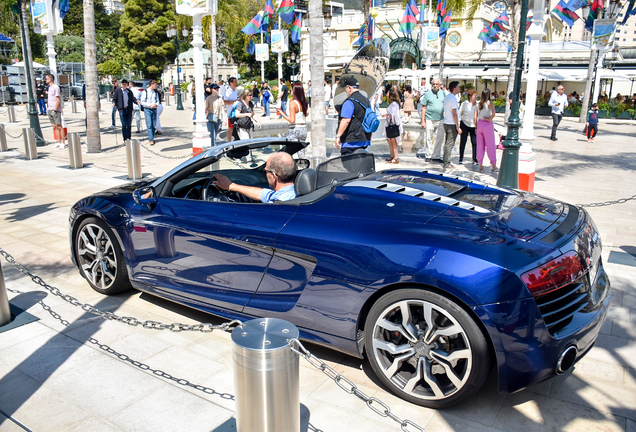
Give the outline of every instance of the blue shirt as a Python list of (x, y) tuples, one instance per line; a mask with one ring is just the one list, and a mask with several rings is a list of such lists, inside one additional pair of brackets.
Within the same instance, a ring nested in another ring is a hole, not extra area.
[(293, 199), (297, 197), (297, 195), (294, 189), (294, 185), (289, 185), (277, 191), (270, 189), (263, 189), (260, 196), (262, 203), (270, 203), (274, 201), (284, 201)]
[[(346, 100), (343, 104), (341, 108), (341, 117), (351, 119), (354, 113), (354, 102), (350, 100)], [(349, 147), (353, 148), (368, 147), (370, 144), (370, 139), (365, 141), (361, 141), (349, 142), (342, 143), (342, 147)]]

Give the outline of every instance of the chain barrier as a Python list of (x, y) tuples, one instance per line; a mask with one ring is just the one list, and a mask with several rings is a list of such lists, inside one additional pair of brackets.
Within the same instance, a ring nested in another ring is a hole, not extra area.
[(18, 109), (17, 107), (14, 107), (14, 110), (18, 112), (23, 112), (25, 111), (27, 107), (25, 106), (23, 106), (22, 109)]
[(338, 373), (332, 368), (305, 348), (299, 340), (294, 338), (288, 340), (292, 351), (309, 362), (313, 366), (321, 371), (330, 378), (343, 390), (349, 394), (353, 394), (363, 400), (369, 408), (377, 414), (383, 417), (389, 417), (400, 425), (403, 432), (411, 432), (408, 428), (410, 426), (416, 430), (422, 432), (426, 430), (412, 421), (407, 419), (402, 419), (392, 413), (390, 407), (385, 403), (374, 397), (370, 397), (357, 388), (353, 382)]
[(125, 144), (121, 144), (123, 145), (117, 145), (111, 149), (105, 150), (100, 151), (100, 154), (105, 154), (112, 153), (121, 149), (125, 147)]
[(0, 114), (7, 114), (9, 110), (8, 111), (8, 107), (5, 111), (0, 111)]
[(21, 133), (17, 136), (14, 136), (10, 134), (10, 133), (6, 131), (6, 127), (5, 129), (5, 134), (11, 138), (14, 139), (20, 139), (22, 137), (23, 133), (24, 132), (19, 132)]
[(636, 195), (634, 195), (628, 198), (622, 198), (617, 200), (594, 203), (582, 204), (576, 204), (577, 207), (582, 207), (582, 208), (586, 207), (590, 208), (595, 207), (599, 207), (625, 203), (628, 201), (632, 200), (636, 200)]
[[(153, 369), (148, 365), (132, 359), (127, 355), (117, 352), (109, 346), (101, 343), (93, 337), (89, 337), (86, 341), (98, 347), (102, 350), (122, 361), (126, 362), (140, 369), (151, 373), (162, 378), (172, 381), (180, 385), (190, 387), (210, 395), (217, 395), (224, 399), (233, 400), (235, 399), (234, 395), (227, 393), (221, 393), (211, 388), (200, 385), (194, 384), (185, 379), (176, 377), (158, 369)], [(40, 299), (37, 303), (54, 318), (67, 328), (72, 324), (56, 312), (48, 305)], [(7, 288), (7, 291), (19, 294), (24, 294), (24, 292)]]
[(191, 153), (183, 156), (171, 157), (173, 156), (167, 156), (154, 151), (148, 147), (144, 144), (140, 142), (141, 147), (142, 147), (147, 151), (156, 156), (167, 159), (181, 159), (192, 158), (192, 154)]
[(52, 294), (61, 298), (72, 305), (80, 307), (83, 310), (107, 320), (116, 321), (124, 323), (133, 326), (141, 325), (143, 327), (158, 330), (162, 330), (166, 329), (174, 332), (187, 331), (199, 331), (204, 333), (208, 333), (214, 330), (232, 331), (235, 325), (240, 325), (241, 321), (235, 320), (218, 325), (209, 323), (193, 324), (195, 325), (178, 323), (164, 324), (160, 322), (147, 320), (141, 321), (133, 317), (120, 316), (108, 311), (102, 311), (89, 304), (83, 303), (68, 294), (64, 294), (57, 288), (50, 285), (43, 281), (41, 277), (32, 274), (27, 268), (20, 264), (8, 253), (0, 247), (0, 254), (20, 272), (31, 279), (35, 283), (43, 287)]

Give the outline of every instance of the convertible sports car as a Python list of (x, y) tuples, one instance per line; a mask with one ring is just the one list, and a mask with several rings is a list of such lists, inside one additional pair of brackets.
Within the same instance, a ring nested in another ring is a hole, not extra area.
[(610, 284), (601, 260), (601, 239), (586, 210), (535, 194), (503, 188), (425, 169), (398, 169), (376, 172), (373, 154), (359, 153), (331, 159), (311, 168), (309, 160), (297, 160), (296, 199), (267, 204), (258, 203), (236, 193), (222, 191), (213, 184), (215, 174), (222, 173), (238, 184), (267, 187), (265, 161), (275, 150), (295, 154), (308, 143), (277, 138), (264, 138), (222, 144), (194, 157), (158, 179), (114, 188), (78, 201), (70, 211), (72, 259), (94, 290), (109, 295), (131, 287), (187, 306), (230, 319), (281, 318), (297, 325), (303, 338), (366, 359), (383, 384), (395, 394), (414, 403), (430, 407), (447, 407), (467, 398), (481, 387), (493, 367), (497, 368), (500, 392), (513, 392), (567, 371), (591, 348), (605, 320), (610, 296)]

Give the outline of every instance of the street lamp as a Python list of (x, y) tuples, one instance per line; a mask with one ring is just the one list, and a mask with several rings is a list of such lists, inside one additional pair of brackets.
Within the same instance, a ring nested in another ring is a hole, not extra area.
[[(177, 30), (175, 24), (171, 24), (166, 28), (166, 33), (169, 39), (174, 43), (176, 52), (177, 78), (177, 84), (176, 93), (177, 105), (176, 110), (184, 110), (181, 99), (180, 77), (179, 54), (180, 54), (177, 35)], [(183, 34), (184, 32), (184, 37), (187, 37), (187, 30), (184, 26)]]
[(296, 54), (292, 52), (291, 57), (286, 58), (286, 62), (289, 68), (290, 67), (292, 70), (292, 77), (295, 76), (295, 72), (298, 67), (298, 63), (296, 61)]

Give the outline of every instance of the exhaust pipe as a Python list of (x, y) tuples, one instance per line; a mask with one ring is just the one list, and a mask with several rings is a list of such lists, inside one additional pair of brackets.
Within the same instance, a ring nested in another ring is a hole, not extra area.
[(570, 369), (573, 365), (576, 359), (577, 355), (577, 350), (575, 346), (570, 346), (565, 349), (559, 357), (556, 367), (556, 371), (559, 375), (564, 373)]

